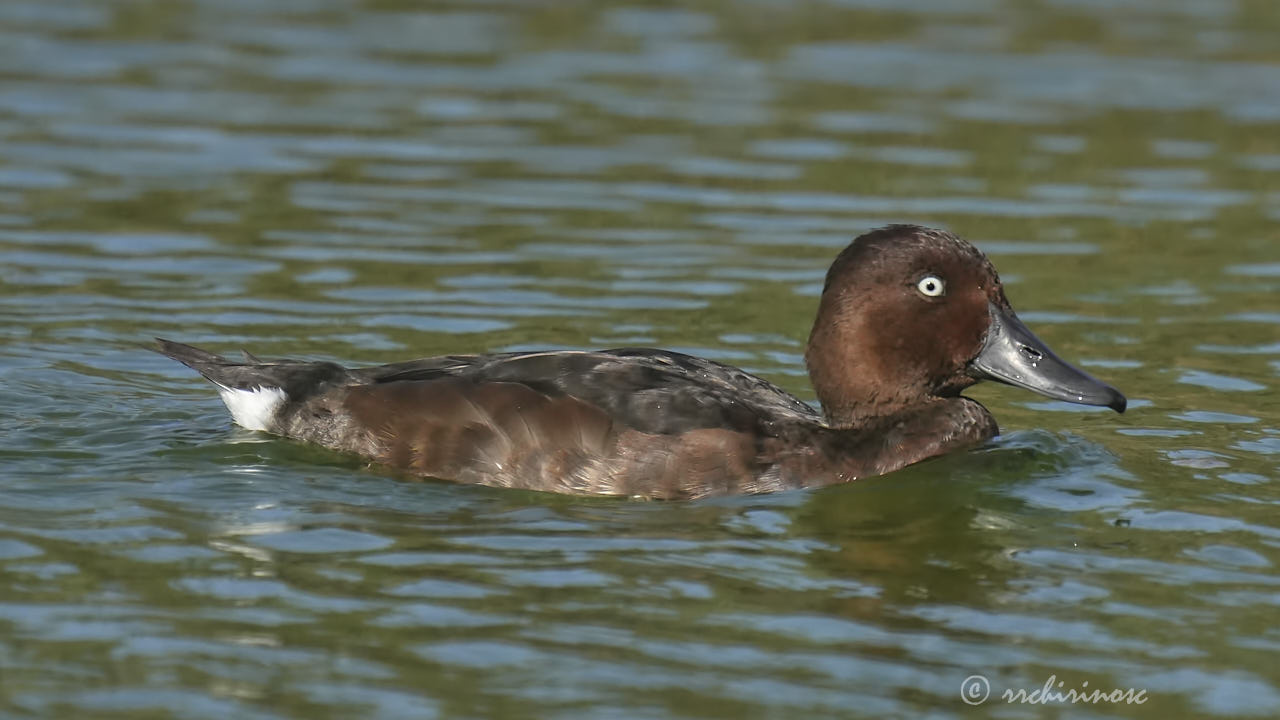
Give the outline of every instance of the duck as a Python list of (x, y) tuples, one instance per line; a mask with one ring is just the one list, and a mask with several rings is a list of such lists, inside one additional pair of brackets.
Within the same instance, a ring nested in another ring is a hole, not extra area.
[(976, 247), (949, 231), (914, 225), (888, 225), (858, 236), (836, 256), (827, 273), (804, 357), (819, 409), (745, 370), (700, 357), (653, 348), (448, 355), (355, 369), (325, 361), (231, 359), (185, 344), (157, 338), (155, 350), (199, 372), (215, 386), (235, 422), (243, 427), (341, 451), (417, 476), (496, 487), (584, 495), (673, 500), (818, 487), (876, 477), (931, 458), (981, 445), (1000, 433), (992, 413), (961, 392), (986, 379), (1059, 400), (1124, 412), (1127, 400), (1121, 392), (1059, 358), (1016, 317), (992, 262)]

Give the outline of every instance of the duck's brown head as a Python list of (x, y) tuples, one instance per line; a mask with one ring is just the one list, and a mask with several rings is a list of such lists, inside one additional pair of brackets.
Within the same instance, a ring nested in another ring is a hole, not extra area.
[(1121, 393), (1061, 360), (1018, 319), (1009, 304), (995, 269), (978, 249), (949, 232), (912, 225), (892, 225), (861, 235), (838, 255), (828, 273), (805, 358), (814, 387), (831, 425), (846, 427), (904, 410), (934, 398), (953, 397), (980, 380), (989, 379), (1029, 389), (1049, 397), (1082, 404), (1103, 405), (1122, 413), (1127, 402)]

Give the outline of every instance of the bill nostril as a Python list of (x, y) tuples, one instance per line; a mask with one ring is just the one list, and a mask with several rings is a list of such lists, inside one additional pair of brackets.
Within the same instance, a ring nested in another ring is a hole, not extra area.
[(1018, 350), (1028, 360), (1033, 363), (1036, 363), (1043, 359), (1043, 354), (1038, 350), (1029, 346), (1020, 344)]

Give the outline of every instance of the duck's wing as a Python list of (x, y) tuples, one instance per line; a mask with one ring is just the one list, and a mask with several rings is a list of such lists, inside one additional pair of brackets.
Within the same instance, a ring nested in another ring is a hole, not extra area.
[(549, 397), (568, 396), (599, 409), (614, 420), (643, 433), (674, 434), (696, 429), (721, 428), (739, 431), (761, 431), (761, 424), (797, 420), (820, 422), (822, 417), (810, 406), (770, 382), (732, 366), (681, 353), (647, 348), (621, 348), (602, 351), (555, 351), (472, 356), (444, 356), (354, 371), (374, 384), (425, 382), (451, 377), (479, 384), (490, 383), (519, 384)]

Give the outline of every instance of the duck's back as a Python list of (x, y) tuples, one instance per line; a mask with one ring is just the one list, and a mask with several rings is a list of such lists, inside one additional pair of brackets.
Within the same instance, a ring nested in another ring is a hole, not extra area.
[(560, 351), (436, 357), (352, 371), (353, 375), (372, 385), (406, 382), (427, 382), (452, 378), (478, 383), (515, 383), (551, 397), (568, 396), (600, 409), (616, 421), (645, 433), (672, 434), (698, 429), (717, 428), (759, 432), (761, 424), (800, 419), (821, 423), (821, 417), (813, 408), (777, 386), (740, 369), (683, 353), (646, 348), (622, 348), (602, 351)]
[[(791, 428), (821, 424), (821, 416), (812, 408), (769, 382), (730, 366), (674, 352), (632, 348), (593, 352), (568, 351), (437, 357), (349, 371), (334, 364), (293, 361), (233, 362), (178, 343), (161, 343), (163, 352), (195, 368), (218, 385), (239, 424), (348, 451), (422, 475), (487, 485), (575, 493), (671, 498), (782, 489), (769, 449), (785, 445), (777, 439)], [(256, 417), (241, 417), (234, 403), (249, 398), (266, 400)]]

